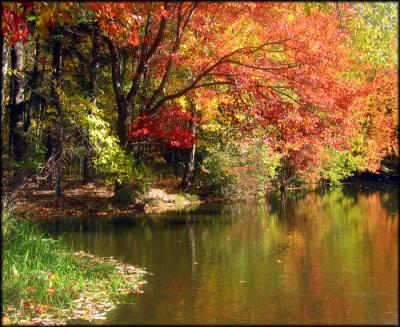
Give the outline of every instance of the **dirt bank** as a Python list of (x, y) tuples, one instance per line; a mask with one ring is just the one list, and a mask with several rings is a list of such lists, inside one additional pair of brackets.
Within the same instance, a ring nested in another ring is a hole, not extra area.
[(196, 196), (181, 193), (173, 188), (167, 188), (151, 187), (149, 191), (143, 198), (140, 204), (121, 205), (113, 202), (114, 191), (112, 186), (96, 185), (95, 184), (83, 185), (78, 182), (69, 182), (64, 185), (64, 196), (60, 199), (55, 198), (53, 187), (44, 185), (38, 186), (33, 184), (25, 186), (15, 197), (15, 214), (22, 216), (29, 216), (30, 219), (36, 220), (40, 220), (52, 218), (68, 218), (75, 217), (77, 218), (86, 216), (129, 215), (135, 214), (141, 212), (160, 212), (170, 210), (177, 210), (190, 206), (199, 204), (200, 202)]

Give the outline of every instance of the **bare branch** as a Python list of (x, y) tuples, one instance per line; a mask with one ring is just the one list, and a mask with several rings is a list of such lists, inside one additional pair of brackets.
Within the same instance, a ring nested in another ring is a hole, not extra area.
[(144, 111), (145, 112), (147, 112), (151, 107), (156, 99), (161, 95), (162, 91), (166, 84), (169, 78), (171, 71), (172, 71), (173, 61), (172, 55), (176, 53), (178, 50), (180, 46), (181, 40), (181, 24), (183, 17), (181, 13), (181, 5), (179, 8), (178, 18), (177, 20), (176, 35), (175, 42), (170, 54), (170, 58), (168, 59), (167, 66), (161, 81), (158, 87), (154, 92), (150, 99), (149, 100), (146, 104)]
[[(164, 37), (166, 26), (166, 18), (163, 16), (161, 19), (157, 35), (153, 43), (147, 53), (143, 56), (141, 56), (139, 64), (137, 70), (133, 79), (131, 88), (125, 101), (130, 105), (135, 97), (139, 89), (140, 80), (145, 70), (147, 64), (154, 54), (160, 45)], [(165, 4), (164, 7), (167, 8), (167, 4)]]
[(270, 68), (265, 67), (261, 67), (243, 63), (241, 62), (229, 59), (230, 60), (226, 60), (226, 62), (249, 68), (256, 70), (260, 70), (269, 72), (273, 73), (276, 71), (285, 70), (298, 67), (301, 66), (297, 64), (295, 65), (289, 65), (281, 67), (268, 67)]
[(112, 80), (116, 101), (117, 103), (120, 108), (124, 107), (124, 103), (121, 103), (125, 98), (122, 87), (122, 83), (118, 53), (116, 48), (112, 40), (107, 37), (104, 37), (105, 40), (109, 48), (110, 53), (111, 57), (112, 75)]
[[(213, 64), (211, 65), (202, 72), (193, 80), (191, 84), (179, 91), (171, 95), (165, 97), (157, 102), (152, 108), (148, 110), (149, 114), (155, 114), (160, 107), (166, 102), (170, 100), (181, 96), (185, 94), (189, 91), (195, 88), (198, 88), (197, 84), (206, 76), (210, 74), (214, 69), (223, 63), (228, 61), (228, 59), (236, 54), (240, 53), (245, 54), (253, 54), (269, 45), (282, 44), (288, 40), (279, 40), (281, 41), (270, 42), (266, 42), (258, 46), (250, 46), (237, 49), (223, 56)], [(229, 82), (221, 82), (226, 84)]]
[(197, 88), (212, 86), (219, 85), (232, 85), (233, 83), (229, 81), (215, 81), (217, 82), (213, 82), (196, 85), (197, 84), (192, 84), (189, 86), (171, 95), (165, 97), (156, 103), (156, 105), (147, 112), (151, 115), (155, 114), (160, 107), (166, 102), (173, 99), (178, 98), (184, 95), (190, 91)]
[[(198, 3), (194, 2), (196, 3), (193, 3), (192, 7), (189, 7), (189, 11), (190, 10), (184, 23), (182, 28), (185, 29), (188, 24), (190, 21), (193, 15), (195, 10), (198, 5)], [(183, 16), (185, 16), (186, 12), (185, 12)]]

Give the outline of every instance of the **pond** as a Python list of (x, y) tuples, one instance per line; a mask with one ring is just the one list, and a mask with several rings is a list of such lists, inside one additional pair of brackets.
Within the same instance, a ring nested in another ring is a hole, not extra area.
[(53, 220), (45, 223), (41, 226), (52, 235), (64, 235), (66, 242), (76, 250), (83, 250), (102, 256), (112, 256), (125, 262), (145, 267), (152, 275), (147, 276), (148, 283), (143, 289), (145, 294), (133, 295), (108, 314), (108, 320), (92, 322), (98, 324), (333, 324), (393, 324), (398, 322), (398, 189), (365, 190), (335, 189), (315, 192), (297, 191), (286, 192), (286, 196), (271, 195), (263, 202), (252, 202), (202, 205), (195, 210), (124, 218), (120, 217)]

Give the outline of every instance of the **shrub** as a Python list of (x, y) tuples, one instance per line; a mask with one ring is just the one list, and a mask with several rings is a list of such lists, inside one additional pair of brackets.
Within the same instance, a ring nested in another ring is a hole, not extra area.
[(198, 183), (203, 192), (207, 194), (207, 195), (227, 197), (233, 193), (236, 185), (235, 177), (231, 170), (233, 158), (227, 151), (222, 151), (215, 149), (207, 153), (203, 159), (198, 177)]
[(328, 181), (334, 185), (340, 185), (340, 181), (345, 178), (351, 176), (354, 172), (362, 167), (365, 163), (365, 159), (360, 154), (354, 153), (349, 150), (343, 150), (341, 151), (333, 149), (326, 149), (325, 152), (327, 159), (321, 170), (321, 177)]
[(266, 189), (272, 180), (276, 178), (277, 173), (280, 163), (280, 155), (270, 151), (265, 143), (229, 143), (225, 146), (215, 147), (202, 152), (203, 157), (198, 177), (198, 183), (200, 188), (207, 194), (224, 197), (253, 196), (264, 196)]

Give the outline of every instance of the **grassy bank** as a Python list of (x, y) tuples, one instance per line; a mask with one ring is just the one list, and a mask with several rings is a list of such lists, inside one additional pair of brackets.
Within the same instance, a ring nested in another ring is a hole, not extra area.
[(137, 293), (144, 282), (143, 277), (144, 271), (136, 267), (120, 263), (111, 258), (101, 258), (82, 252), (74, 252), (65, 245), (61, 239), (53, 239), (39, 232), (36, 228), (26, 221), (7, 216), (2, 218), (3, 248), (2, 292), (3, 298), (2, 306), (3, 312), (2, 322), (8, 324), (33, 324), (42, 323), (47, 324), (64, 323), (70, 319), (82, 319), (87, 320), (104, 319), (105, 313), (114, 307), (124, 294)]

